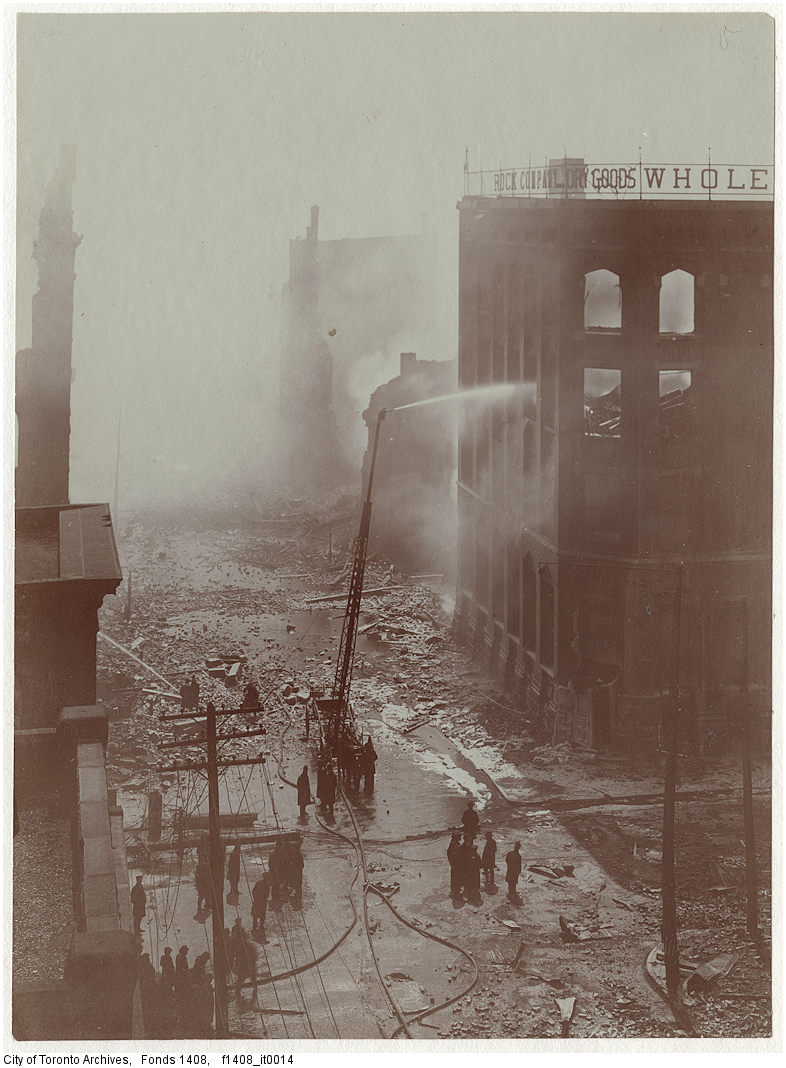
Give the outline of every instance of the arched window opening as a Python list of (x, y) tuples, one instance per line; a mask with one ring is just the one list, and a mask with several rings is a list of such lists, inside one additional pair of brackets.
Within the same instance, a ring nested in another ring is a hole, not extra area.
[(584, 311), (584, 330), (620, 330), (622, 325), (620, 280), (618, 275), (606, 269), (599, 269), (585, 274)]
[(694, 310), (695, 280), (693, 275), (681, 269), (676, 269), (663, 276), (661, 280), (659, 303), (659, 333), (686, 335), (694, 332)]

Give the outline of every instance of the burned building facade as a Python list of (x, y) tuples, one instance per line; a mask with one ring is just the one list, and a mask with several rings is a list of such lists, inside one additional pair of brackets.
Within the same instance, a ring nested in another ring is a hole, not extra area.
[[(367, 480), (378, 416), (382, 408), (391, 411), (382, 426), (375, 470), (370, 545), (374, 551), (380, 551), (401, 568), (410, 572), (453, 573), (455, 547), (456, 405), (443, 403), (420, 405), (422, 401), (452, 395), (456, 389), (456, 361), (419, 361), (415, 353), (400, 353), (400, 375), (376, 389), (363, 416), (368, 428), (369, 442), (364, 461), (363, 485)], [(416, 406), (393, 412), (396, 407), (409, 405)]]
[(772, 321), (773, 211), (770, 202), (465, 196), (460, 203), (459, 388), (514, 382), (519, 388), (500, 405), (467, 404), (459, 434), (459, 574), (456, 622), (459, 633), (519, 695), (523, 716), (557, 740), (568, 739), (590, 748), (654, 753), (673, 677), (677, 676), (683, 746), (703, 752), (735, 737), (743, 711), (749, 707), (767, 734), (771, 703), (771, 525), (773, 333)]
[(395, 372), (400, 348), (411, 345), (439, 354), (441, 305), (437, 280), (437, 239), (427, 234), (330, 240), (319, 240), (319, 209), (314, 205), (305, 237), (291, 240), (289, 275), (283, 294), (282, 347), (280, 386), (280, 402), (283, 466), (290, 486), (299, 492), (312, 492), (354, 479), (364, 450), (363, 426), (360, 415), (369, 392)]

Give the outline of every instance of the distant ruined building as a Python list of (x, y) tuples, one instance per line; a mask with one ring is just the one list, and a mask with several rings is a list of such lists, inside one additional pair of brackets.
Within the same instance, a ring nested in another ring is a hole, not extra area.
[(363, 450), (362, 406), (371, 389), (391, 374), (402, 346), (416, 344), (430, 351), (439, 351), (436, 237), (428, 235), (331, 240), (318, 240), (319, 209), (314, 205), (305, 238), (291, 239), (289, 277), (284, 289), (280, 397), (282, 436), (282, 475), (293, 492), (312, 493), (356, 478)]

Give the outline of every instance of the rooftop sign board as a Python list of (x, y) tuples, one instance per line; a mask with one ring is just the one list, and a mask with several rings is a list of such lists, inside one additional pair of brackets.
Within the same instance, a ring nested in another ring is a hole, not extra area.
[(643, 163), (587, 164), (580, 160), (551, 160), (543, 167), (506, 168), (490, 171), (470, 171), (465, 168), (465, 195), (497, 197), (506, 196), (581, 199), (589, 198), (638, 199), (680, 198), (685, 199), (772, 199), (774, 192), (774, 169), (773, 165), (723, 164), (708, 161), (697, 164), (668, 164), (652, 165)]

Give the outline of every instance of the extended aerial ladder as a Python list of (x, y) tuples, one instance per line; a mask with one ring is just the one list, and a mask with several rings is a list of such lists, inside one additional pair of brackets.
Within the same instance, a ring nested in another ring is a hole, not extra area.
[(383, 407), (378, 415), (365, 495), (358, 534), (355, 542), (353, 562), (333, 687), (332, 697), (317, 701), (322, 727), (322, 746), (335, 755), (343, 741), (354, 747), (359, 742), (349, 698), (367, 554), (372, 502), (371, 495), (381, 424), (387, 412)]

